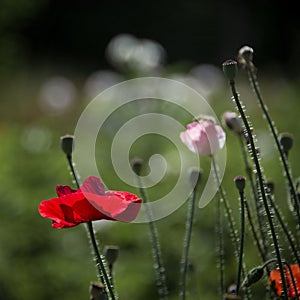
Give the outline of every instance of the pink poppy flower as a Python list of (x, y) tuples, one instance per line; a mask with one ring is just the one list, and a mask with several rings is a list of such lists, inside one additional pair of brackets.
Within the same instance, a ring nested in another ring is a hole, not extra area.
[(208, 156), (213, 154), (219, 150), (223, 148), (226, 138), (225, 132), (223, 130), (220, 126), (215, 124), (212, 120), (202, 119), (187, 125), (187, 130), (180, 133), (180, 137), (183, 143), (193, 152), (197, 153), (202, 156)]

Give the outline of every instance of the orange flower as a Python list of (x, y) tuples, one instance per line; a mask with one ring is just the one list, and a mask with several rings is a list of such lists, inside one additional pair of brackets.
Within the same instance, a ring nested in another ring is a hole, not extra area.
[[(298, 264), (292, 264), (290, 266), (295, 283), (296, 287), (296, 291), (293, 284), (293, 282), (292, 277), (289, 270), (285, 265), (284, 269), (286, 285), (288, 290), (288, 297), (292, 299), (296, 297), (296, 293), (300, 294), (300, 268)], [(271, 271), (269, 276), (270, 284), (274, 286), (275, 289), (278, 296), (281, 296), (283, 292), (283, 287), (282, 283), (279, 269), (274, 269), (276, 270)]]

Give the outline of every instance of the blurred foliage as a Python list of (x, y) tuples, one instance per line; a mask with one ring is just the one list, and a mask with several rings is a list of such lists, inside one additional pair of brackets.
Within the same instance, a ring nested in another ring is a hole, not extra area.
[[(75, 75), (69, 78), (77, 88), (77, 99), (65, 113), (54, 115), (49, 114), (40, 107), (40, 88), (48, 77), (44, 72), (28, 71), (17, 74), (13, 84), (3, 81), (1, 87), (2, 102), (0, 136), (1, 140), (0, 157), (1, 161), (0, 170), (0, 215), (0, 258), (1, 262), (0, 281), (0, 291), (1, 299), (87, 299), (89, 282), (96, 280), (96, 273), (84, 225), (66, 230), (55, 230), (51, 228), (49, 220), (43, 220), (36, 211), (40, 201), (55, 196), (55, 184), (72, 184), (66, 162), (59, 146), (59, 137), (66, 133), (72, 133), (81, 112), (89, 100), (84, 96), (82, 79)], [(99, 222), (96, 227), (101, 248), (106, 244), (118, 244), (121, 249), (120, 257), (116, 264), (115, 273), (115, 282), (121, 299), (156, 299), (156, 293), (147, 225), (139, 224), (103, 223)], [(197, 210), (190, 257), (191, 265), (188, 282), (190, 293), (189, 299), (214, 299), (217, 294), (217, 285), (218, 279), (215, 254), (214, 225), (215, 221), (213, 200), (209, 205), (202, 209)], [(295, 146), (290, 156), (295, 178), (300, 175), (298, 162), (300, 125), (297, 121), (299, 109), (298, 99), (300, 92), (298, 82), (288, 82), (283, 78), (266, 77), (261, 70), (260, 75), (265, 77), (260, 83), (271, 114), (275, 118), (279, 132), (286, 131), (293, 133), (295, 138)], [(274, 181), (277, 201), (286, 215), (287, 220), (292, 222), (287, 206), (284, 179), (274, 146), (255, 100), (242, 72), (237, 84), (248, 113), (256, 130), (257, 136), (262, 149), (262, 161), (266, 176)], [(169, 216), (157, 222), (163, 257), (166, 265), (169, 286), (171, 293), (170, 299), (177, 299), (180, 256), (185, 225), (186, 203), (181, 208)], [(239, 217), (238, 193), (233, 186), (233, 179), (236, 175), (245, 174), (241, 161), (238, 142), (232, 132), (227, 132), (227, 166), (223, 184), (237, 221)], [(163, 138), (153, 134), (135, 142), (132, 150), (134, 155), (139, 155), (146, 160), (154, 153), (161, 153), (171, 165), (178, 159), (178, 155), (171, 145)], [(115, 129), (100, 136), (99, 163), (104, 170), (104, 175), (110, 189), (127, 189), (138, 194), (134, 188), (128, 186), (120, 181), (111, 166), (108, 153)], [(208, 100), (219, 118), (225, 110), (233, 110), (233, 105), (225, 82), (223, 86), (209, 95)], [(236, 264), (230, 239), (226, 239), (226, 280), (228, 284), (235, 280)], [(184, 124), (190, 122), (190, 116), (175, 108), (171, 110), (158, 101), (150, 111), (167, 112)], [(132, 118), (139, 110), (129, 106), (111, 116), (117, 131), (124, 120)], [(250, 268), (261, 262), (251, 240), (246, 238), (247, 242), (245, 257), (246, 263)], [(172, 176), (164, 182), (148, 190), (150, 198), (166, 193), (175, 182)], [(209, 160), (204, 158), (200, 161), (204, 172), (203, 183), (209, 174)], [(259, 283), (254, 288), (254, 293), (259, 294), (264, 283)]]

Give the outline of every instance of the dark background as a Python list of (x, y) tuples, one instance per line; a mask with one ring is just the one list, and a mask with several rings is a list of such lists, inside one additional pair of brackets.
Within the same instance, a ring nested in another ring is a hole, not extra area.
[(197, 1), (193, 0), (185, 1), (180, 0), (152, 1), (111, 1), (79, 0), (75, 1), (65, 0), (31, 0), (29, 4), (25, 0), (14, 1), (4, 0), (1, 5), (0, 34), (1, 61), (4, 66), (18, 65), (22, 62), (33, 66), (47, 61), (58, 67), (70, 67), (85, 72), (89, 72), (97, 68), (106, 67), (105, 49), (109, 41), (119, 33), (130, 33), (139, 38), (148, 38), (158, 41), (167, 51), (167, 63), (173, 64), (182, 60), (193, 64), (204, 63), (221, 64), (225, 59), (233, 57), (238, 49), (245, 44), (252, 46), (259, 55), (254, 58), (260, 66), (283, 72), (287, 76), (294, 76), (298, 74), (298, 56), (300, 51), (299, 20), (296, 7), (292, 4), (281, 1)]

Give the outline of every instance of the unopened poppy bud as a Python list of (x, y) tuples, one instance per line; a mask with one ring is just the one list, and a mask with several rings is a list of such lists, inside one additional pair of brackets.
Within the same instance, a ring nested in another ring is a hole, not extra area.
[(260, 280), (263, 276), (264, 272), (264, 268), (260, 266), (259, 267), (253, 268), (246, 276), (243, 282), (242, 281), (242, 286), (248, 288), (246, 287), (250, 287), (253, 284)]
[(74, 137), (71, 135), (66, 135), (61, 137), (61, 147), (63, 151), (67, 156), (71, 156), (72, 154), (73, 149), (74, 145)]
[(227, 293), (224, 295), (223, 300), (231, 300), (236, 299), (234, 300), (239, 300), (241, 299), (240, 296), (237, 295), (237, 288), (236, 284), (231, 284), (227, 289)]
[(228, 286), (227, 291), (229, 294), (236, 294), (237, 292), (237, 285), (235, 284), (230, 284), (232, 285)]
[(228, 59), (230, 60), (226, 60), (222, 65), (224, 74), (225, 74), (229, 81), (233, 81), (235, 79), (238, 69), (237, 64), (238, 63), (234, 60)]
[(234, 112), (225, 112), (222, 117), (223, 124), (227, 126), (229, 129), (238, 134), (239, 134), (243, 133), (244, 129), (243, 125), (240, 119), (236, 113)]
[(132, 167), (133, 171), (137, 174), (135, 175), (140, 175), (142, 167), (143, 161), (141, 158), (135, 157), (137, 158), (133, 158), (131, 162)]
[(196, 168), (191, 168), (189, 171), (189, 176), (191, 185), (194, 187), (199, 184), (202, 177), (202, 174), (201, 170), (200, 170)]
[(245, 188), (246, 180), (247, 179), (243, 176), (236, 176), (234, 179), (234, 180), (236, 187), (239, 191), (239, 192), (243, 192)]
[(104, 255), (108, 264), (111, 265), (117, 260), (119, 253), (119, 246), (113, 245), (108, 245), (104, 247)]
[(274, 193), (275, 186), (274, 182), (270, 181), (268, 181), (267, 183), (266, 181), (266, 186), (269, 193), (272, 194)]
[(288, 154), (291, 149), (293, 145), (293, 136), (291, 134), (287, 133), (281, 133), (279, 137), (279, 141), (282, 147), (282, 148), (286, 155)]
[(253, 59), (253, 52), (254, 52), (253, 48), (252, 48), (248, 46), (244, 46), (239, 50), (238, 54), (239, 62), (242, 64), (248, 63), (252, 63)]
[(108, 300), (108, 298), (105, 290), (105, 286), (101, 283), (96, 282), (92, 282), (90, 285), (89, 290), (90, 296), (90, 300)]

